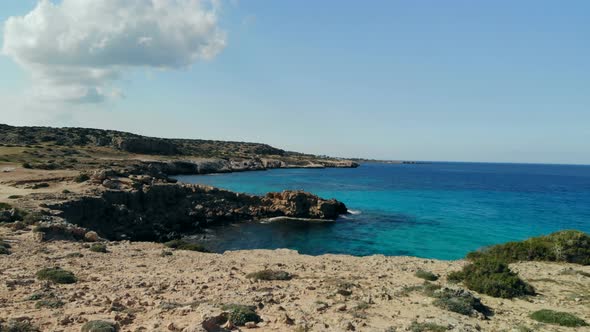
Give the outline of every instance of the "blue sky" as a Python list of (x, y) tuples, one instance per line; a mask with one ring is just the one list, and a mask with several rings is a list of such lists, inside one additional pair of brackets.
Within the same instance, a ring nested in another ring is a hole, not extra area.
[[(216, 13), (216, 27), (225, 34), (223, 46), (219, 46), (214, 56), (177, 67), (156, 67), (142, 63), (116, 70), (117, 78), (101, 82), (124, 97), (110, 98), (94, 103), (53, 100), (35, 101), (29, 92), (36, 83), (35, 75), (47, 78), (52, 64), (45, 63), (43, 74), (15, 62), (16, 57), (27, 58), (25, 52), (0, 57), (0, 113), (9, 124), (97, 127), (130, 131), (153, 136), (182, 137), (265, 142), (284, 149), (337, 156), (388, 159), (519, 162), (576, 163), (590, 164), (590, 2), (582, 1), (326, 1), (322, 2), (241, 0), (222, 2)], [(10, 16), (23, 16), (35, 9), (37, 1), (2, 1), (0, 5), (0, 21), (5, 22)], [(11, 32), (0, 38), (18, 42), (21, 35)], [(209, 43), (211, 36), (196, 35)]]

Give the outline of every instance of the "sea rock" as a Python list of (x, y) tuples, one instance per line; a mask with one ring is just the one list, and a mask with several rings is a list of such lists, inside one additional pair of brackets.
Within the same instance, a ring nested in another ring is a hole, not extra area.
[(116, 190), (107, 190), (99, 196), (74, 197), (67, 201), (48, 206), (59, 216), (73, 224), (96, 231), (99, 236), (111, 240), (165, 241), (216, 223), (239, 222), (285, 216), (285, 217), (319, 219), (334, 219), (347, 212), (346, 206), (337, 200), (326, 200), (314, 195), (300, 191), (287, 191), (260, 196), (241, 194), (208, 186), (196, 185), (154, 183), (139, 190), (120, 191)]

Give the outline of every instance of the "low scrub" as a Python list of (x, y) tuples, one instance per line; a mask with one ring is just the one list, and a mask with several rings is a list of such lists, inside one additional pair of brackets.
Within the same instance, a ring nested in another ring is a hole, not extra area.
[(228, 319), (234, 324), (238, 326), (242, 326), (249, 322), (253, 322), (257, 323), (261, 321), (260, 316), (256, 312), (256, 307), (254, 306), (234, 304), (223, 305), (222, 310), (229, 312), (228, 313)]
[(80, 183), (88, 181), (90, 178), (90, 176), (89, 175), (85, 173), (82, 173), (80, 174), (74, 178), (74, 180), (76, 183)]
[(519, 242), (511, 242), (504, 244), (492, 246), (479, 251), (468, 253), (467, 258), (473, 261), (483, 258), (493, 258), (509, 263), (520, 261), (549, 261), (574, 263), (584, 265), (590, 265), (590, 235), (580, 231), (570, 230), (566, 230), (553, 233), (545, 236), (535, 237)]
[(106, 321), (98, 320), (93, 320), (95, 321), (90, 321), (84, 324), (81, 329), (81, 332), (117, 332), (118, 330), (117, 326), (114, 324)]
[(444, 288), (434, 292), (433, 296), (435, 297), (434, 305), (443, 309), (465, 315), (473, 315), (478, 312), (486, 316), (490, 314), (490, 309), (481, 302), (480, 299), (474, 296), (469, 292), (462, 289), (456, 289)]
[(510, 270), (507, 264), (494, 258), (480, 258), (470, 264), (465, 266), (462, 271), (451, 273), (448, 279), (455, 282), (463, 282), (465, 286), (474, 291), (495, 297), (504, 298), (512, 298), (535, 294), (534, 288), (523, 280), (515, 273)]
[(53, 298), (51, 299), (43, 299), (38, 301), (35, 305), (36, 308), (49, 308), (53, 309), (60, 308), (64, 306), (64, 302), (58, 299)]
[(93, 252), (103, 253), (107, 253), (108, 252), (107, 247), (107, 245), (102, 243), (95, 243), (90, 246), (89, 250)]
[(0, 332), (38, 332), (40, 331), (37, 327), (33, 325), (28, 321), (18, 321), (14, 320), (7, 323), (0, 322)]
[(412, 332), (444, 332), (448, 330), (449, 329), (445, 326), (440, 325), (433, 323), (419, 323), (415, 321), (410, 325), (409, 330)]
[(264, 280), (268, 281), (277, 280), (288, 280), (292, 279), (292, 275), (289, 273), (285, 271), (272, 270), (266, 269), (267, 270), (263, 270), (256, 272), (251, 273), (246, 276), (247, 278), (255, 280)]
[(416, 277), (429, 281), (434, 281), (438, 280), (438, 276), (433, 273), (429, 271), (422, 270), (418, 270), (415, 274)]
[(190, 243), (186, 241), (182, 240), (174, 240), (164, 243), (164, 245), (168, 247), (179, 250), (185, 250), (201, 252), (206, 252), (204, 253), (211, 252), (203, 246), (199, 244), (194, 243)]
[(588, 324), (582, 319), (572, 314), (564, 312), (561, 312), (545, 309), (534, 312), (530, 316), (532, 319), (540, 322), (545, 323), (563, 326), (570, 327), (575, 327), (588, 326)]
[(8, 255), (10, 254), (10, 250), (11, 246), (9, 243), (5, 242), (4, 241), (0, 239), (0, 255)]
[(56, 267), (54, 268), (47, 268), (37, 271), (36, 275), (39, 280), (46, 280), (61, 284), (72, 284), (77, 282), (77, 278), (72, 272)]

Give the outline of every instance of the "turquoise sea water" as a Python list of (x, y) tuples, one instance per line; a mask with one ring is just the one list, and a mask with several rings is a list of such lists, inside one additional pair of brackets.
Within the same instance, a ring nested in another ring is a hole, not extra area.
[(484, 246), (516, 240), (564, 229), (577, 229), (590, 232), (590, 166), (558, 165), (453, 163), (407, 164), (389, 164), (367, 163), (356, 169), (283, 169), (255, 172), (177, 177), (182, 182), (207, 184), (236, 191), (257, 194), (288, 189), (301, 189), (328, 198), (335, 198), (344, 202), (352, 213), (337, 220), (333, 223), (315, 224), (296, 222), (286, 222), (266, 224), (250, 223), (215, 228), (208, 244), (215, 251), (261, 248), (292, 248), (304, 254), (342, 253), (356, 255), (382, 254), (387, 255), (406, 255), (442, 259), (455, 259), (463, 257), (468, 252)]

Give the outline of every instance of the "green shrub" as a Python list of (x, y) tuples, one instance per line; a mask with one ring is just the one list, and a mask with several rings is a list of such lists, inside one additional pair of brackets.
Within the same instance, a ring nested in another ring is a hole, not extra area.
[(8, 210), (12, 208), (12, 206), (10, 204), (6, 203), (0, 202), (0, 210)]
[(37, 278), (41, 280), (47, 280), (51, 281), (55, 283), (64, 284), (71, 284), (77, 282), (77, 279), (73, 273), (69, 271), (56, 267), (54, 268), (46, 268), (41, 270), (36, 273)]
[(89, 175), (85, 173), (82, 173), (80, 174), (74, 178), (74, 181), (78, 183), (81, 183), (89, 180), (90, 178), (90, 176)]
[(429, 281), (434, 281), (438, 280), (438, 276), (433, 273), (429, 271), (422, 270), (418, 270), (415, 274), (416, 277)]
[(26, 162), (24, 163), (22, 163), (21, 166), (26, 169), (31, 169), (32, 167), (32, 165), (30, 163)]
[(433, 296), (437, 299), (432, 303), (436, 306), (446, 310), (466, 315), (471, 315), (475, 312), (479, 312), (485, 315), (489, 314), (490, 309), (484, 305), (480, 300), (467, 291), (460, 289), (453, 289), (445, 288), (435, 292), (434, 292)]
[(281, 271), (273, 270), (265, 269), (267, 270), (263, 270), (251, 273), (246, 276), (247, 278), (255, 280), (264, 280), (268, 281), (275, 280), (288, 280), (292, 279), (292, 275), (289, 273), (285, 271)]
[(18, 199), (24, 197), (21, 195), (12, 195), (8, 196), (8, 199)]
[(444, 332), (448, 330), (447, 327), (443, 326), (433, 323), (419, 323), (415, 321), (412, 323), (409, 328), (411, 332)]
[(162, 250), (162, 252), (160, 254), (161, 257), (171, 256), (174, 254), (170, 251), (168, 250)]
[(84, 324), (81, 329), (81, 332), (114, 332), (118, 331), (118, 330), (117, 326), (107, 321), (96, 320), (94, 321), (90, 321)]
[(8, 255), (10, 254), (10, 250), (11, 246), (9, 243), (5, 242), (4, 241), (0, 239), (0, 255)]
[(171, 248), (179, 250), (187, 250), (191, 251), (206, 252), (204, 253), (211, 252), (200, 244), (190, 243), (183, 240), (178, 239), (176, 240), (169, 241), (165, 243), (164, 244), (164, 245), (170, 248)]
[(95, 243), (90, 246), (89, 250), (94, 252), (103, 253), (107, 253), (107, 245), (102, 243)]
[(553, 311), (553, 310), (544, 309), (534, 312), (529, 316), (534, 320), (544, 323), (552, 324), (569, 327), (573, 327), (588, 326), (586, 322), (580, 318), (570, 313)]
[(495, 258), (508, 263), (520, 261), (557, 261), (573, 263), (584, 265), (590, 265), (590, 235), (580, 231), (570, 230), (566, 230), (553, 233), (546, 236), (535, 237), (519, 242), (511, 242), (504, 244), (493, 246), (476, 252), (468, 253), (467, 258), (471, 260), (476, 260), (482, 258)]
[(63, 307), (64, 303), (62, 301), (58, 299), (53, 298), (51, 299), (43, 299), (38, 301), (35, 305), (36, 308), (50, 308), (54, 309), (58, 308)]
[(222, 309), (229, 313), (228, 319), (234, 324), (240, 326), (244, 325), (248, 322), (253, 322), (257, 323), (261, 321), (260, 316), (255, 312), (256, 308), (257, 307), (253, 306), (234, 304), (223, 305)]
[(523, 280), (515, 273), (511, 271), (506, 263), (493, 258), (480, 258), (470, 264), (465, 266), (461, 272), (452, 274), (451, 277), (453, 280), (462, 281), (470, 289), (479, 293), (486, 294), (494, 297), (507, 298), (512, 298), (535, 294), (534, 288)]
[(9, 321), (9, 322), (5, 324), (1, 322), (0, 323), (0, 332), (39, 332), (40, 330), (29, 322), (27, 321)]
[(78, 252), (73, 252), (68, 254), (64, 257), (69, 258), (79, 258), (83, 257), (83, 254)]

